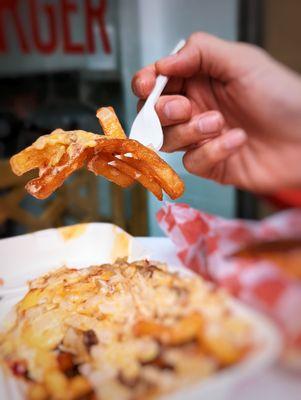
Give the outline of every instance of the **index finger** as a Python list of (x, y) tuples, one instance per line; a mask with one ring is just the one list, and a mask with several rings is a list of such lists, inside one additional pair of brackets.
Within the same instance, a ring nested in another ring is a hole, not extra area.
[(155, 84), (156, 76), (156, 72), (154, 63), (138, 71), (134, 76), (132, 80), (132, 89), (135, 95), (140, 98), (142, 99), (146, 99), (149, 95)]
[(224, 81), (228, 81), (235, 78), (250, 69), (258, 57), (258, 49), (249, 46), (227, 41), (203, 32), (198, 32), (191, 35), (188, 39), (184, 47), (177, 53), (166, 57), (156, 62), (155, 67), (158, 74), (169, 76), (191, 77), (199, 71), (216, 79), (220, 79)]
[[(135, 95), (144, 101), (148, 97), (152, 90), (155, 84), (155, 81), (158, 75), (155, 70), (155, 65), (150, 65), (138, 71), (134, 76), (132, 80), (132, 89)], [(179, 94), (182, 92), (184, 81), (181, 77), (171, 77), (163, 91), (163, 94)]]

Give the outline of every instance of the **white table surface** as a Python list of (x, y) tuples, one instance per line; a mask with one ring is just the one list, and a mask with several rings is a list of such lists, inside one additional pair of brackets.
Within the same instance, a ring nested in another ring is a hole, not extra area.
[[(251, 381), (247, 382), (244, 387), (241, 387), (240, 392), (235, 393), (235, 396), (230, 400), (301, 400), (301, 374), (290, 372), (279, 366), (273, 366), (267, 370), (260, 376), (255, 378)], [(176, 250), (174, 245), (168, 238), (154, 237), (139, 237), (138, 240), (149, 252), (150, 257), (154, 260), (165, 262), (178, 268), (183, 268), (183, 266), (176, 255)]]

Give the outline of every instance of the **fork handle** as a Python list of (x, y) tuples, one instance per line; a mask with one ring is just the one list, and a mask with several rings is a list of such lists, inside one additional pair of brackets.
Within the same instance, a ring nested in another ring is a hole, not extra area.
[[(154, 106), (164, 89), (169, 79), (169, 77), (161, 75), (157, 76), (155, 85), (152, 91), (148, 97), (145, 104)], [(170, 54), (171, 55), (176, 54), (179, 50), (183, 48), (186, 42), (183, 38), (182, 40), (179, 41), (179, 42)]]

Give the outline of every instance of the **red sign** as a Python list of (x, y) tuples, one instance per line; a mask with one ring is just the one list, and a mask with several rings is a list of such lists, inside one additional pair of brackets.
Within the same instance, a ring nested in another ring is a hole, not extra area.
[[(99, 1), (87, 0), (83, 0), (83, 13), (82, 17), (85, 28), (85, 37), (80, 43), (73, 40), (72, 33), (71, 16), (80, 12), (77, 1), (71, 0), (61, 0), (55, 4), (51, 1), (42, 2), (38, 0), (0, 0), (0, 53), (9, 53), (10, 49), (6, 28), (9, 23), (16, 36), (19, 47), (22, 53), (27, 54), (34, 52), (45, 54), (51, 54), (57, 51), (60, 42), (63, 42), (63, 49), (66, 54), (77, 54), (94, 53), (96, 47), (93, 32), (94, 25), (98, 24), (100, 34), (100, 38), (103, 48), (104, 53), (111, 54), (111, 46), (105, 23), (106, 4), (106, 0), (97, 0)], [(25, 5), (29, 18), (29, 32), (24, 25), (24, 18), (21, 18), (21, 13)], [(47, 27), (47, 38), (42, 37), (40, 23), (42, 15)]]

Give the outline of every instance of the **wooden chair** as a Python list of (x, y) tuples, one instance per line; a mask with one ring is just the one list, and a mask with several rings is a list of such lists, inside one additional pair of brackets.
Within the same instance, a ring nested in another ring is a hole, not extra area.
[[(115, 224), (126, 230), (130, 233), (137, 236), (143, 236), (147, 234), (146, 192), (142, 187), (136, 186), (130, 189), (130, 205), (126, 208), (124, 191), (120, 188), (113, 184), (110, 184), (109, 200), (111, 204), (111, 216), (102, 215), (99, 209), (99, 188), (98, 181), (100, 178), (85, 170), (79, 170), (53, 195), (48, 199), (41, 201), (31, 198), (27, 193), (24, 188), (25, 183), (30, 179), (31, 174), (27, 174), (19, 178), (13, 174), (7, 160), (0, 160), (0, 224), (10, 221), (27, 232), (53, 227), (63, 226), (69, 223), (90, 222), (110, 222)], [(37, 207), (41, 208), (41, 212), (37, 215), (36, 211)]]

